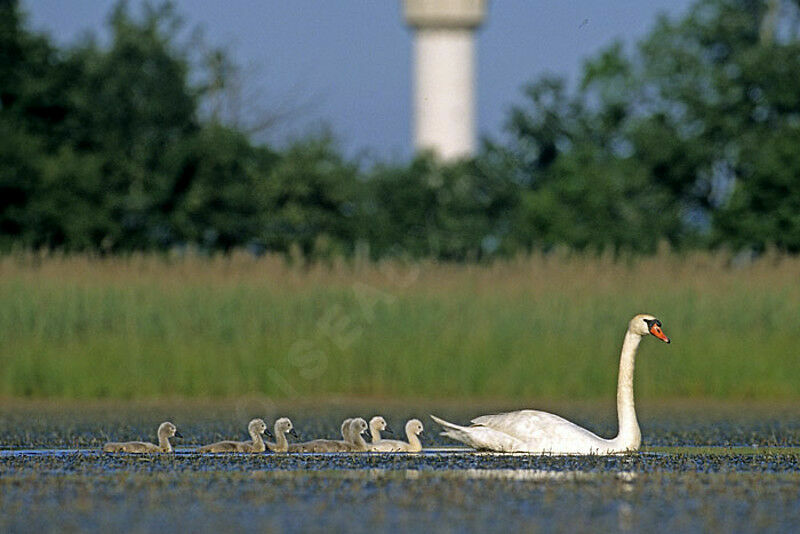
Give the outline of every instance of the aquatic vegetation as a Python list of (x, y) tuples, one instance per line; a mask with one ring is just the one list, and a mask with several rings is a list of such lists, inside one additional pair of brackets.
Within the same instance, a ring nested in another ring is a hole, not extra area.
[[(131, 421), (111, 423), (120, 412), (117, 403), (84, 404), (4, 403), (0, 414), (0, 490), (0, 532), (68, 530), (93, 531), (151, 531), (155, 529), (205, 531), (235, 528), (274, 531), (312, 530), (323, 521), (329, 528), (353, 531), (412, 529), (430, 531), (445, 525), (455, 531), (486, 531), (495, 529), (577, 531), (600, 528), (611, 531), (794, 531), (800, 527), (800, 410), (794, 405), (753, 405), (745, 412), (741, 406), (671, 404), (644, 407), (642, 421), (646, 447), (639, 453), (605, 457), (538, 456), (431, 450), (418, 454), (385, 454), (379, 453), (206, 455), (192, 451), (192, 445), (223, 435), (245, 434), (241, 427), (253, 415), (289, 414), (310, 435), (336, 436), (342, 415), (382, 413), (394, 427), (416, 413), (416, 407), (365, 402), (333, 403), (330, 412), (313, 405), (274, 405), (270, 411), (264, 402), (234, 402), (230, 404), (131, 403)], [(108, 455), (99, 451), (100, 429), (152, 432), (152, 422), (167, 415), (179, 425), (186, 437), (173, 455)], [(578, 420), (605, 420), (613, 428), (613, 407), (563, 405)], [(435, 409), (456, 418), (472, 408), (444, 403)], [(445, 443), (436, 436), (423, 437), (428, 449)], [(12, 451), (7, 448), (61, 447), (66, 450)], [(705, 446), (709, 436), (734, 447)], [(21, 420), (34, 422), (22, 431)]]

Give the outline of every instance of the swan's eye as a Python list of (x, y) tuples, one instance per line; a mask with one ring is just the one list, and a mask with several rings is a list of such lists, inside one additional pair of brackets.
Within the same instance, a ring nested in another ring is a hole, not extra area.
[(654, 325), (661, 327), (661, 324), (660, 320), (653, 318), (655, 319), (643, 319), (649, 330), (653, 329)]

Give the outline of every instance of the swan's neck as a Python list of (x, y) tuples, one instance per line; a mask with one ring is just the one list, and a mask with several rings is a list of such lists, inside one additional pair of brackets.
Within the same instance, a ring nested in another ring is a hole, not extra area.
[(266, 448), (265, 444), (262, 437), (260, 433), (257, 432), (255, 428), (251, 428), (253, 429), (249, 429), (249, 433), (252, 439), (252, 442), (255, 448), (263, 452)]
[(417, 434), (407, 430), (407, 438), (409, 443), (413, 449), (421, 449), (421, 442)]
[(351, 434), (352, 442), (356, 447), (365, 449), (367, 448), (367, 444), (363, 437), (361, 433), (358, 433), (354, 431)]
[(371, 440), (373, 444), (378, 443), (381, 439), (380, 430), (376, 427), (378, 426), (372, 426), (370, 427), (371, 435)]
[(634, 367), (636, 353), (642, 337), (629, 331), (625, 334), (620, 360), (617, 395), (617, 408), (619, 432), (615, 440), (618, 447), (622, 450), (637, 450), (641, 442), (641, 436), (634, 405), (633, 383)]
[(276, 442), (274, 452), (286, 452), (288, 449), (288, 441), (284, 432), (279, 430), (278, 426), (276, 424), (274, 431)]
[(159, 447), (165, 452), (172, 452), (172, 447), (166, 432), (162, 433), (159, 433), (158, 437), (159, 439)]

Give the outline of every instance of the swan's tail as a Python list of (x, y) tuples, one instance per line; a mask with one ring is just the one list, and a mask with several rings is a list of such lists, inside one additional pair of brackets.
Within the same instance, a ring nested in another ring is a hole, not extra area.
[(431, 414), (430, 417), (446, 430), (440, 434), (442, 435), (463, 443), (474, 448), (479, 448), (479, 445), (474, 442), (468, 428), (448, 422)]

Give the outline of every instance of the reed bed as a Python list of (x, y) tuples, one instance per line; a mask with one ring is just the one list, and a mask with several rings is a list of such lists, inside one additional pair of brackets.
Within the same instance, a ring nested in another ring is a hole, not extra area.
[(797, 323), (800, 316), (800, 259), (771, 253), (744, 265), (725, 253), (663, 253), (652, 257), (621, 260), (612, 257), (554, 253), (483, 265), (349, 261), (310, 265), (291, 264), (278, 257), (255, 258), (245, 254), (210, 257), (138, 255), (108, 258), (15, 252), (0, 259), (0, 397), (105, 398), (229, 397), (251, 393), (284, 398), (333, 395), (457, 398), (613, 399), (620, 345), (627, 321), (636, 312), (651, 312), (661, 319), (674, 344), (668, 346), (649, 340), (641, 346), (636, 375), (637, 398), (797, 399), (800, 376)]

